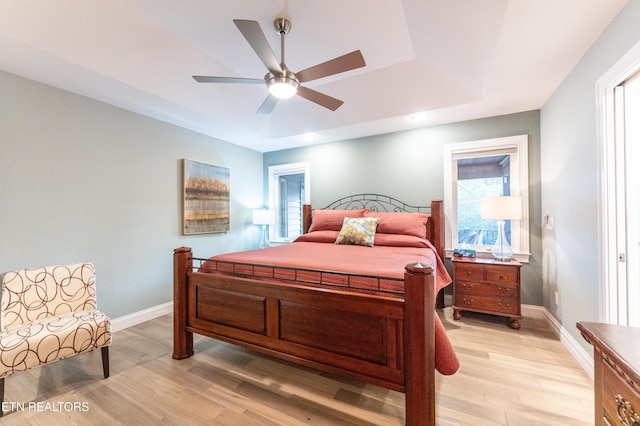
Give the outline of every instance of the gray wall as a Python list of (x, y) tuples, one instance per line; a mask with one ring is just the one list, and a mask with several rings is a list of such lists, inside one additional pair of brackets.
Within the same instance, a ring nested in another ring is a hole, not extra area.
[[(417, 205), (443, 196), (442, 148), (444, 144), (521, 134), (529, 134), (531, 262), (523, 270), (523, 303), (545, 306), (578, 341), (582, 340), (573, 326), (577, 320), (598, 320), (597, 212), (597, 170), (595, 120), (595, 81), (640, 39), (640, 0), (631, 1), (539, 112), (534, 111), (269, 153), (261, 154), (0, 71), (0, 271), (93, 259), (97, 264), (99, 306), (114, 318), (171, 301), (171, 249), (184, 245), (193, 247), (197, 256), (252, 248), (260, 237), (257, 228), (249, 226), (251, 210), (267, 199), (263, 182), (268, 165), (311, 160), (312, 204), (321, 207), (342, 196), (359, 192), (380, 192)], [(232, 220), (230, 233), (195, 236), (181, 236), (181, 159), (189, 158), (231, 168)], [(541, 232), (541, 215), (548, 214), (555, 218), (556, 230)], [(556, 308), (551, 296), (557, 286), (561, 304)]]
[(341, 197), (357, 193), (377, 193), (392, 196), (412, 205), (427, 205), (431, 199), (444, 198), (443, 146), (446, 144), (524, 134), (528, 134), (529, 146), (530, 221), (532, 255), (529, 263), (523, 267), (522, 288), (522, 301), (527, 304), (542, 305), (540, 220), (540, 123), (539, 110), (515, 114), (418, 129), (307, 147), (264, 153), (265, 183), (268, 166), (303, 161), (311, 161), (311, 204), (316, 207), (322, 207)]
[[(599, 304), (598, 225), (598, 161), (596, 134), (596, 81), (623, 56), (633, 46), (640, 41), (640, 0), (631, 0), (587, 53), (541, 110), (542, 213), (554, 217), (554, 231), (544, 230), (543, 247), (544, 305), (584, 348), (589, 348), (574, 326), (578, 320), (598, 321)], [(561, 301), (557, 307), (553, 300), (553, 292), (558, 289)]]
[[(90, 260), (96, 263), (99, 307), (114, 318), (172, 301), (172, 251), (180, 246), (193, 246), (196, 257), (252, 248), (259, 239), (258, 229), (249, 225), (252, 209), (263, 204), (262, 154), (170, 125), (80, 96), (0, 71), (0, 273), (16, 269)], [(181, 236), (182, 162), (184, 157), (230, 168), (231, 180), (231, 233)]]

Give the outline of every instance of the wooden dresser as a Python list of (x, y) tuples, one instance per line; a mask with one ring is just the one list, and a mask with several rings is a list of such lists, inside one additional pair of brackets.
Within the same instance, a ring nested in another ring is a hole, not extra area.
[(640, 328), (619, 326), (599, 323), (579, 322), (576, 325), (587, 342), (594, 346), (594, 380), (595, 402), (595, 425), (625, 425), (640, 426)]
[(521, 316), (520, 283), (520, 270), (522, 265), (514, 260), (504, 262), (491, 259), (453, 257), (452, 261), (453, 269), (453, 307), (455, 320), (461, 319), (461, 311), (472, 311), (509, 317), (509, 326), (514, 329), (519, 329)]

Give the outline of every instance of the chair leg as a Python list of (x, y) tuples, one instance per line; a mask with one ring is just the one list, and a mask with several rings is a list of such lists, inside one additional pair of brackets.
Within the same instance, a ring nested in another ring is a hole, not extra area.
[(109, 347), (105, 346), (101, 348), (102, 361), (104, 378), (108, 378), (109, 376), (109, 353), (108, 351)]
[(0, 380), (0, 417), (4, 416), (3, 415), (3, 408), (2, 408), (4, 401), (4, 388), (5, 380), (6, 379), (2, 378)]

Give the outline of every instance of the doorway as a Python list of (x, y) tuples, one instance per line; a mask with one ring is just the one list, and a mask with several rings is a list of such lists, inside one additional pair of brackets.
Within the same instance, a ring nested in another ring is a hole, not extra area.
[(602, 185), (599, 201), (602, 220), (600, 254), (601, 261), (600, 322), (631, 326), (640, 326), (640, 241), (640, 149), (640, 42), (597, 82), (601, 120), (598, 139), (601, 143), (601, 154), (600, 181)]

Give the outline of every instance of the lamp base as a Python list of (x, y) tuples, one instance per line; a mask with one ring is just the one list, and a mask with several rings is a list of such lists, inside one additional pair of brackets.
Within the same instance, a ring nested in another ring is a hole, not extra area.
[(260, 242), (258, 246), (261, 249), (272, 247), (268, 238), (266, 229), (267, 227), (266, 225), (262, 225), (262, 234)]
[(495, 244), (492, 249), (492, 254), (496, 260), (503, 261), (509, 261), (513, 255), (513, 251), (510, 246), (508, 242), (504, 231), (505, 220), (498, 220), (498, 236)]

